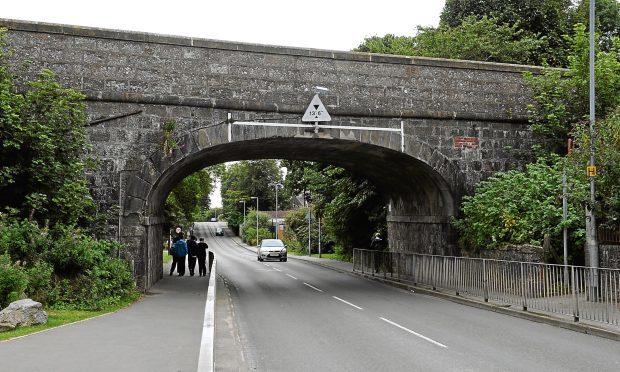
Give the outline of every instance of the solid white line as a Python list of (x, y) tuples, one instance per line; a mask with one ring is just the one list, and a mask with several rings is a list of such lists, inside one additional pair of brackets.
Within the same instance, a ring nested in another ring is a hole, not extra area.
[(214, 346), (215, 324), (215, 308), (216, 286), (216, 267), (217, 259), (214, 259), (211, 268), (207, 293), (201, 340), (198, 363), (197, 372), (210, 372), (214, 371)]
[(382, 317), (380, 317), (380, 319), (392, 325), (412, 334), (423, 339), (436, 345), (445, 348), (447, 348), (447, 346), (429, 338), (423, 335), (409, 329), (394, 322)]
[(360, 307), (347, 301), (335, 296), (332, 296), (333, 298), (351, 306), (360, 310), (362, 310), (364, 309)]
[(297, 278), (287, 273), (286, 275), (293, 279), (297, 280)]
[(319, 292), (323, 292), (323, 290), (317, 288), (309, 284), (304, 282), (303, 284)]

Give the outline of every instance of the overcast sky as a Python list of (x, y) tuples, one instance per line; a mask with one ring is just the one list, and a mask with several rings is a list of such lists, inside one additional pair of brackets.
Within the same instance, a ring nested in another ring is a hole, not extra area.
[[(0, 18), (14, 19), (136, 31), (232, 41), (300, 47), (348, 51), (358, 46), (367, 37), (389, 34), (414, 36), (416, 25), (437, 26), (445, 0), (383, 0), (379, 1), (355, 0), (313, 0), (309, 1), (291, 0), (180, 0), (173, 1), (111, 0), (102, 1), (74, 0), (0, 0)], [(212, 206), (222, 206), (218, 188), (211, 194)]]
[(82, 1), (56, 0), (0, 0), (0, 18), (5, 18), (148, 32), (233, 41), (347, 51), (358, 46), (366, 37), (390, 33), (398, 35), (414, 35), (416, 25), (437, 26), (445, 0), (383, 0), (379, 1), (355, 0), (201, 0), (152, 1), (130, 0)]

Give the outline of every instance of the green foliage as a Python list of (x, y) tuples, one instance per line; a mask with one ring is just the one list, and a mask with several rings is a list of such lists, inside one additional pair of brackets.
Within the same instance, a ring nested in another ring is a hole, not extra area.
[[(564, 225), (562, 221), (562, 175), (563, 163), (558, 156), (549, 159), (541, 158), (535, 163), (529, 164), (524, 172), (517, 171), (501, 172), (478, 184), (475, 195), (465, 197), (462, 206), (463, 217), (459, 220), (454, 220), (454, 224), (461, 233), (461, 245), (467, 251), (475, 251), (480, 248), (495, 248), (504, 243), (541, 245), (546, 234), (558, 239)], [(566, 225), (571, 232), (572, 247), (581, 246), (584, 226), (582, 209), (577, 199), (571, 197)], [(571, 178), (571, 193), (572, 196), (585, 193), (585, 185)]]
[(486, 0), (447, 0), (440, 18), (440, 27), (456, 28), (469, 19), (493, 18), (497, 25), (501, 25), (518, 28), (522, 34), (529, 38), (535, 38), (540, 42), (532, 48), (530, 57), (535, 64), (540, 64), (544, 61), (555, 66), (563, 66), (565, 62), (565, 52), (566, 48), (563, 36), (570, 33), (571, 29), (572, 2), (568, 0), (508, 0), (504, 1)]
[[(351, 252), (352, 248), (367, 247), (371, 235), (377, 231), (385, 233), (386, 229), (386, 217), (385, 202), (372, 183), (363, 177), (352, 174), (341, 168), (333, 166), (326, 166), (318, 163), (302, 162), (290, 162), (286, 164), (289, 171), (286, 179), (287, 187), (295, 193), (302, 193), (308, 201), (312, 203), (315, 216), (320, 215), (324, 226), (322, 241), (328, 243), (332, 241), (347, 252)], [(307, 231), (304, 236), (307, 242)]]
[(165, 205), (165, 211), (168, 222), (170, 226), (187, 226), (196, 220), (201, 218), (201, 212), (210, 206), (209, 195), (213, 187), (213, 180), (212, 169), (206, 168), (190, 175), (177, 184), (167, 197)]
[[(565, 153), (567, 139), (576, 124), (587, 120), (589, 108), (589, 37), (583, 25), (576, 25), (573, 37), (568, 38), (571, 46), (571, 53), (569, 57), (569, 70), (564, 74), (557, 70), (547, 69), (543, 75), (536, 76), (529, 73), (525, 73), (525, 78), (533, 90), (535, 103), (528, 106), (533, 132), (549, 141), (548, 150), (558, 153)], [(595, 69), (596, 79), (596, 114), (598, 118), (604, 118), (620, 105), (620, 55), (618, 46), (614, 46), (612, 52), (597, 52)]]
[[(595, 2), (596, 28), (601, 35), (601, 39), (599, 44), (602, 50), (608, 52), (612, 50), (612, 42), (613, 38), (620, 37), (620, 3), (616, 0), (596, 0)], [(589, 25), (589, 6), (590, 2), (587, 0), (583, 0), (578, 5), (573, 15), (573, 23), (575, 24), (580, 23), (585, 25)]]
[(2, 309), (12, 302), (20, 299), (24, 297), (24, 291), (26, 290), (28, 283), (28, 278), (24, 270), (18, 265), (13, 263), (7, 254), (0, 254), (0, 309)]
[[(256, 200), (252, 200), (251, 197), (259, 197), (259, 210), (275, 210), (275, 189), (269, 186), (269, 182), (282, 182), (282, 176), (277, 160), (267, 159), (266, 160), (246, 161), (241, 161), (230, 165), (225, 171), (222, 176), (221, 190), (223, 207), (223, 213), (228, 223), (228, 226), (234, 229), (242, 223), (243, 219), (243, 205), (240, 201), (246, 201), (246, 208), (248, 209), (256, 205)], [(283, 210), (286, 206), (284, 195), (288, 195), (286, 190), (279, 190), (279, 209)]]
[[(595, 128), (596, 135), (595, 139), (597, 172), (596, 183), (596, 190), (597, 202), (595, 206), (595, 211), (599, 224), (608, 227), (620, 228), (620, 168), (617, 164), (620, 164), (620, 105), (616, 110), (605, 119), (597, 121)], [(572, 177), (585, 185), (588, 181), (585, 170), (590, 156), (590, 142), (589, 127), (586, 123), (576, 126), (573, 132), (577, 146), (572, 155), (568, 157), (568, 166)], [(584, 203), (589, 202), (589, 192), (580, 196), (580, 201)]]
[[(255, 209), (248, 212), (246, 218), (246, 223), (243, 227), (243, 234), (242, 239), (247, 243), (251, 245), (256, 245), (256, 228), (257, 214)], [(273, 234), (270, 230), (270, 220), (269, 215), (258, 211), (258, 237), (259, 241), (266, 238), (273, 238)]]
[(135, 285), (131, 271), (126, 262), (111, 257), (124, 247), (115, 242), (104, 240), (95, 240), (77, 228), (58, 224), (49, 229), (40, 227), (34, 223), (2, 217), (0, 223), (0, 304), (5, 305), (26, 295), (35, 300), (54, 307), (81, 309), (97, 309), (116, 303), (134, 291)]
[(16, 79), (8, 66), (7, 59), (6, 46), (3, 42), (3, 33), (0, 29), (0, 208), (8, 210), (21, 217), (29, 217), (41, 221), (76, 223), (92, 214), (94, 207), (84, 176), (85, 164), (83, 157), (88, 146), (85, 132), (86, 118), (83, 94), (72, 89), (63, 88), (55, 79), (54, 72), (45, 69), (39, 73), (37, 80), (17, 86)]

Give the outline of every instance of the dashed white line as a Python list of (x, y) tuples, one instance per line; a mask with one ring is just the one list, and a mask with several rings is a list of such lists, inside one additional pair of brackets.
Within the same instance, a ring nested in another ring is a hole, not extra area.
[(323, 292), (324, 291), (320, 289), (313, 286), (309, 284), (304, 282), (303, 284), (319, 292)]
[(394, 326), (412, 334), (423, 339), (436, 345), (445, 348), (447, 348), (447, 346), (436, 341), (423, 335), (411, 330), (392, 321), (388, 319), (381, 317), (380, 318), (380, 319)]
[(287, 273), (286, 275), (291, 278), (297, 280), (297, 278)]
[(347, 301), (335, 296), (332, 296), (333, 298), (351, 306), (360, 310), (362, 310), (364, 309), (360, 307)]
[(273, 270), (280, 272), (283, 272), (281, 270), (276, 268), (277, 267), (272, 267)]

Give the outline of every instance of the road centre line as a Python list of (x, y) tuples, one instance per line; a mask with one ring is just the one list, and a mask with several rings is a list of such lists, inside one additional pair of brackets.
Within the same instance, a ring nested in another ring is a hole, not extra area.
[(323, 292), (323, 290), (317, 288), (305, 282), (303, 284), (319, 292)]
[(362, 310), (364, 309), (360, 307), (347, 301), (335, 296), (332, 296), (333, 298), (351, 306), (360, 310)]
[(276, 268), (277, 267), (272, 267), (272, 269), (276, 271), (281, 272), (281, 270)]
[(388, 319), (381, 317), (380, 318), (380, 319), (394, 326), (412, 334), (425, 340), (438, 346), (445, 348), (447, 348), (447, 346), (427, 337), (398, 324)]
[(286, 275), (293, 279), (297, 280), (297, 278), (287, 273)]

